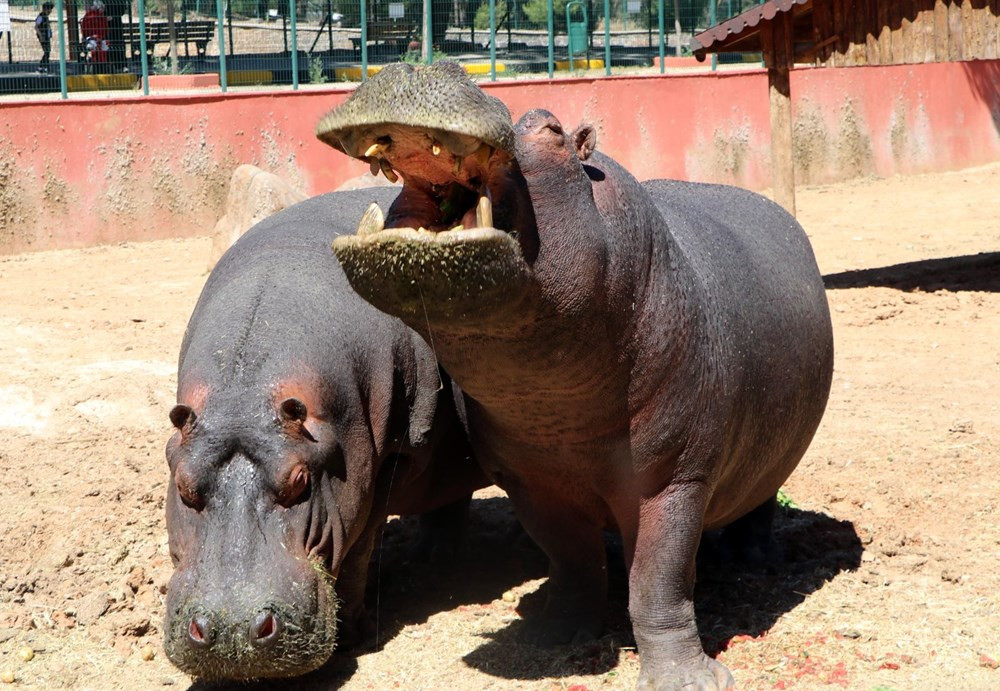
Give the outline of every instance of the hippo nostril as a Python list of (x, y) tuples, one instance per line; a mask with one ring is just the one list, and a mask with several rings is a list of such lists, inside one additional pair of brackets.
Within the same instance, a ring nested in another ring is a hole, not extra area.
[(189, 640), (196, 647), (206, 648), (212, 645), (213, 639), (213, 634), (208, 619), (203, 616), (199, 615), (192, 618), (189, 624), (188, 631)]
[(277, 639), (280, 632), (280, 627), (279, 620), (274, 617), (273, 614), (265, 610), (259, 614), (251, 625), (250, 634), (250, 639), (253, 644), (259, 646), (267, 646), (273, 644)]

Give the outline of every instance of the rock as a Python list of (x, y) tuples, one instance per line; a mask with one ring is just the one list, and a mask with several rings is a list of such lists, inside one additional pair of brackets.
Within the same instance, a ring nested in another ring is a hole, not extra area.
[(111, 603), (107, 595), (103, 593), (91, 593), (82, 599), (76, 609), (76, 619), (79, 624), (87, 626), (95, 622), (106, 613)]
[(293, 188), (287, 183), (273, 174), (264, 171), (252, 165), (246, 164), (238, 166), (231, 178), (224, 216), (217, 223), (212, 233), (213, 243), (207, 271), (211, 270), (222, 255), (239, 237), (255, 224), (273, 214), (306, 198), (305, 194)]

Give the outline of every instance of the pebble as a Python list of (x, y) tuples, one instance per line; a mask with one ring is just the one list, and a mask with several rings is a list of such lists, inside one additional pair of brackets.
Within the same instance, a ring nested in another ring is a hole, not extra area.
[(147, 645), (141, 649), (141, 658), (145, 661), (150, 661), (154, 659), (155, 655), (155, 649), (151, 646)]
[(512, 590), (507, 590), (502, 595), (502, 600), (505, 602), (511, 603), (515, 601), (515, 596)]
[(4, 669), (0, 674), (0, 681), (6, 684), (10, 684), (14, 683), (15, 679), (15, 675), (11, 669)]
[(21, 659), (26, 662), (31, 661), (35, 655), (35, 651), (31, 647), (27, 646), (23, 646), (18, 650), (18, 654)]

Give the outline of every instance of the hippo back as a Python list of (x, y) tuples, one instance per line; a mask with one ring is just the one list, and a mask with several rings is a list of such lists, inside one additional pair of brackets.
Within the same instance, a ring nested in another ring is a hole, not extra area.
[[(327, 194), (304, 201), (275, 214), (254, 226), (224, 254), (209, 277), (190, 320), (180, 352), (181, 373), (189, 359), (199, 363), (215, 362), (221, 371), (220, 344), (239, 345), (231, 350), (263, 367), (287, 359), (268, 357), (268, 353), (294, 349), (295, 345), (320, 339), (328, 341), (321, 354), (325, 357), (354, 342), (378, 342), (410, 332), (396, 319), (378, 312), (353, 293), (330, 246), (334, 237), (354, 232), (363, 209), (373, 200), (385, 205), (395, 197), (395, 189), (375, 189)], [(372, 332), (361, 339), (358, 327)], [(251, 331), (256, 342), (246, 340)], [(314, 347), (310, 352), (320, 354)]]

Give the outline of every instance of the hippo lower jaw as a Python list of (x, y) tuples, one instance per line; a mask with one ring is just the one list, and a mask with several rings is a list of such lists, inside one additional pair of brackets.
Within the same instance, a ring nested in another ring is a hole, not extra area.
[[(504, 172), (508, 162), (504, 154), (475, 139), (466, 145), (474, 152), (466, 159), (451, 150), (452, 165), (443, 160), (448, 158), (431, 137), (415, 138), (408, 128), (392, 126), (393, 135), (361, 140), (354, 145), (364, 148), (367, 141), (375, 141), (357, 157), (364, 159), (369, 154), (378, 156), (382, 171), (393, 180), (398, 170), (405, 180), (404, 188), (387, 215), (374, 203), (362, 215), (356, 235), (337, 237), (332, 246), (354, 290), (374, 306), (397, 317), (425, 319), (445, 318), (454, 323), (516, 302), (531, 273), (519, 234), (495, 227), (489, 177), (498, 178), (497, 193), (502, 195), (511, 189)], [(505, 217), (500, 222), (509, 223), (513, 220)]]
[[(333, 243), (333, 248), (353, 288), (364, 298), (383, 311), (402, 317), (408, 316), (457, 319), (510, 302), (527, 281), (529, 269), (517, 239), (506, 232), (487, 225), (472, 228), (456, 227), (442, 232), (404, 227), (382, 228), (381, 211), (374, 203), (363, 217), (357, 235), (337, 237)], [(481, 209), (489, 207), (485, 196), (479, 205), (478, 220), (491, 221), (489, 214), (484, 215)]]

